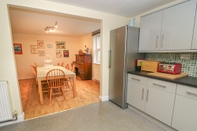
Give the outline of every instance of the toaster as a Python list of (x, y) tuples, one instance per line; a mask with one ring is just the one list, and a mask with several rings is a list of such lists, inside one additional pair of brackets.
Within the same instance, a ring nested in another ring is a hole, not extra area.
[(182, 65), (179, 63), (159, 63), (158, 70), (158, 72), (166, 73), (173, 74), (180, 74), (182, 70)]

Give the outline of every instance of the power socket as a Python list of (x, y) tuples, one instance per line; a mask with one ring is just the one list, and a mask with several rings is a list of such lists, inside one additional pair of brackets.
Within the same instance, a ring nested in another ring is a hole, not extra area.
[(187, 60), (191, 59), (190, 58), (190, 54), (181, 54), (181, 55), (180, 59)]

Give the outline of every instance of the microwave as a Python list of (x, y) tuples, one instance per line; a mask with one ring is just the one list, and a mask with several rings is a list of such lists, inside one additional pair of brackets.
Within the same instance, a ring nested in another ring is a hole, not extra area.
[(180, 74), (182, 70), (182, 65), (179, 63), (159, 63), (158, 68), (158, 72), (166, 73), (173, 74)]

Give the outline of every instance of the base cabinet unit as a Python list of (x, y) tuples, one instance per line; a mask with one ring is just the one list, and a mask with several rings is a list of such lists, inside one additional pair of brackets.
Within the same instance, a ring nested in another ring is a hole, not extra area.
[(146, 88), (146, 84), (147, 78), (139, 76), (131, 75), (129, 73), (128, 80), (127, 96), (127, 103), (128, 103), (138, 109), (142, 111), (146, 110), (145, 109), (145, 99), (144, 95)]
[(151, 116), (168, 125), (171, 126), (172, 120), (173, 109), (174, 105), (176, 88), (176, 84), (168, 82), (166, 82), (154, 79), (144, 77), (140, 77), (136, 75), (134, 75), (128, 74), (127, 102), (130, 105), (142, 111)]
[(174, 103), (175, 98), (176, 84), (168, 82), (160, 81), (161, 80), (150, 79), (149, 77), (147, 84), (147, 88), (146, 105), (145, 112), (151, 116), (157, 119), (170, 126), (171, 126), (172, 118)]
[(172, 126), (173, 127), (179, 131), (197, 131), (197, 112), (196, 114), (197, 108), (197, 88), (187, 87), (189, 86), (178, 85), (177, 88), (177, 93), (175, 103), (174, 112)]

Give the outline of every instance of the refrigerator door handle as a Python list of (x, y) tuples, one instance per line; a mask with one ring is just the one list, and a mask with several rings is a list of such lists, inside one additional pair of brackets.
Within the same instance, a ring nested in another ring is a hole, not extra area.
[(111, 50), (109, 50), (109, 68), (111, 68)]

